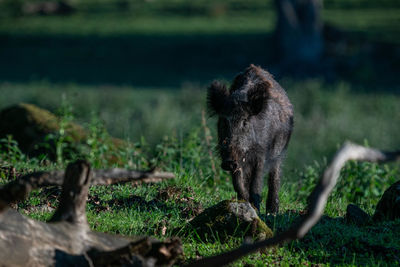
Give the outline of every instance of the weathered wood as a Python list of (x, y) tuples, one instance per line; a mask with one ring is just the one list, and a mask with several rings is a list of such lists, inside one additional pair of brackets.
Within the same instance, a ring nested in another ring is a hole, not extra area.
[(162, 242), (148, 237), (138, 238), (126, 238), (121, 236), (92, 232), (85, 227), (67, 222), (46, 223), (34, 220), (20, 214), (11, 208), (0, 214), (0, 266), (119, 266), (123, 265), (128, 266), (170, 266), (182, 252), (181, 242), (177, 239), (168, 239)]
[(346, 143), (336, 154), (324, 172), (321, 178), (308, 199), (307, 213), (296, 223), (287, 230), (269, 239), (240, 247), (236, 249), (214, 256), (198, 260), (187, 265), (191, 267), (204, 266), (211, 267), (224, 266), (246, 255), (263, 248), (269, 247), (302, 238), (320, 219), (325, 208), (328, 197), (336, 184), (339, 177), (340, 171), (347, 161), (352, 160), (374, 162), (382, 163), (392, 161), (400, 161), (400, 151), (390, 152), (385, 152), (370, 148), (365, 147), (350, 143)]
[(92, 174), (90, 164), (85, 161), (82, 160), (75, 162), (68, 165), (66, 171), (58, 208), (50, 220), (52, 222), (66, 221), (72, 223), (87, 225), (86, 215), (85, 210), (87, 197)]
[(159, 182), (163, 180), (171, 179), (175, 178), (174, 174), (169, 172), (160, 172), (152, 170), (150, 171), (142, 171), (128, 170), (120, 168), (112, 168), (114, 169), (102, 170), (97, 170), (93, 171), (93, 177), (91, 185), (107, 185), (120, 183), (135, 182), (149, 183), (150, 182)]
[[(62, 186), (64, 179), (65, 171), (52, 171), (48, 172), (36, 172), (24, 175), (18, 179), (14, 180), (0, 188), (0, 212), (10, 203), (24, 200), (30, 192), (32, 190), (43, 187), (50, 186)], [(172, 179), (175, 177), (173, 173), (152, 171), (143, 171), (129, 170), (118, 168), (112, 168), (114, 169), (100, 170), (92, 170), (92, 177), (90, 185), (102, 185), (119, 184), (131, 182), (136, 183), (150, 183), (159, 182), (163, 180)]]
[(62, 185), (57, 182), (62, 181), (64, 177), (64, 172), (56, 172), (36, 172), (22, 177), (18, 179), (12, 181), (5, 185), (0, 188), (0, 206), (0, 212), (10, 203), (24, 200), (32, 190), (37, 188), (42, 187), (53, 185)]
[(173, 264), (175, 259), (183, 253), (183, 252), (179, 238), (172, 238), (162, 242), (156, 240), (148, 237), (146, 237), (134, 242), (130, 242), (128, 245), (110, 252), (104, 251), (92, 250), (88, 252), (88, 256), (92, 259), (93, 266), (119, 266), (123, 265), (134, 266), (142, 266), (141, 263), (145, 262), (143, 258), (146, 257), (151, 258), (155, 261), (151, 264), (158, 266), (168, 266)]
[[(26, 217), (11, 209), (7, 209), (0, 214), (0, 266), (135, 266), (167, 266), (172, 265), (177, 257), (182, 254), (182, 247), (179, 239), (168, 239), (162, 242), (148, 237), (132, 239), (114, 235), (92, 232), (87, 225), (85, 211), (86, 200), (92, 174), (89, 163), (85, 161), (79, 161), (70, 164), (67, 168), (59, 206), (49, 223), (37, 221)], [(15, 190), (9, 193), (8, 197), (13, 200), (12, 193), (15, 192), (20, 197), (26, 195), (33, 186), (25, 181), (30, 181), (36, 186), (50, 182), (54, 182), (54, 178), (43, 173), (24, 180), (19, 180), (16, 187), (8, 187)], [(117, 176), (123, 172), (116, 172), (113, 177)]]

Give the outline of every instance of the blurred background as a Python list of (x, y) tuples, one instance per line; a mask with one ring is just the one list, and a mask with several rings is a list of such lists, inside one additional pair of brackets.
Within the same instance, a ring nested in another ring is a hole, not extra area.
[[(328, 157), (345, 139), (385, 149), (400, 148), (400, 114), (400, 1), (396, 0), (216, 0), (68, 0), (61, 1), (19, 0), (0, 0), (0, 109), (21, 102), (32, 103), (56, 113), (63, 101), (67, 101), (73, 109), (75, 120), (84, 125), (89, 123), (94, 117), (99, 118), (112, 136), (137, 141), (141, 139), (154, 146), (167, 137), (182, 138), (193, 132), (202, 133), (201, 124), (207, 85), (215, 78), (228, 83), (251, 63), (261, 66), (271, 72), (286, 90), (295, 107), (295, 129), (289, 149), (286, 167), (290, 170)], [(207, 126), (215, 133), (215, 120), (207, 118)]]

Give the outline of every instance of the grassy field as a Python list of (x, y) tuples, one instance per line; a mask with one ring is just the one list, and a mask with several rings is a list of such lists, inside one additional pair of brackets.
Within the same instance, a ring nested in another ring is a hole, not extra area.
[[(269, 50), (275, 18), (271, 1), (253, 0), (245, 3), (237, 0), (221, 1), (129, 1), (129, 12), (122, 12), (115, 1), (75, 1), (78, 11), (70, 16), (18, 16), (9, 5), (0, 16), (0, 109), (21, 102), (33, 103), (59, 114), (61, 105), (70, 105), (75, 120), (94, 134), (112, 135), (129, 141), (129, 145), (118, 153), (119, 167), (145, 169), (155, 165), (163, 170), (174, 172), (178, 178), (169, 182), (139, 186), (123, 185), (91, 188), (87, 209), (88, 218), (91, 228), (98, 231), (128, 235), (151, 235), (162, 239), (172, 235), (172, 229), (184, 225), (199, 210), (235, 196), (229, 176), (218, 167), (215, 173), (211, 168), (211, 161), (219, 162), (216, 152), (210, 158), (209, 151), (216, 143), (215, 119), (207, 117), (206, 125), (202, 124), (202, 113), (205, 109), (205, 88), (214, 78), (228, 82), (251, 62), (273, 70), (274, 66), (269, 64), (273, 51)], [(379, 75), (367, 60), (367, 64), (358, 64), (347, 76), (328, 79), (317, 77), (299, 80), (289, 77), (277, 77), (295, 106), (295, 128), (289, 148), (282, 179), (281, 210), (277, 216), (262, 216), (276, 233), (286, 228), (305, 208), (306, 198), (332, 154), (346, 140), (388, 150), (400, 148), (400, 105), (399, 69), (383, 66)], [(361, 227), (346, 224), (343, 219), (348, 203), (355, 203), (371, 214), (384, 190), (400, 178), (400, 166), (349, 163), (342, 173), (340, 182), (330, 199), (324, 217), (303, 240), (291, 243), (267, 252), (254, 254), (237, 262), (234, 266), (297, 265), (376, 265), (385, 266), (400, 264), (400, 221), (382, 223)], [(397, 1), (332, 1), (325, 1), (324, 20), (341, 29), (354, 39), (363, 40), (356, 48), (369, 49), (368, 43), (388, 43), (392, 46), (400, 45), (400, 6)], [(2, 139), (0, 149), (0, 165), (13, 166), (21, 173), (42, 169), (63, 169), (69, 161), (53, 163), (35, 158), (28, 159), (13, 145)], [(19, 211), (39, 220), (48, 220), (57, 204), (59, 191), (53, 188), (35, 191), (26, 202), (18, 204)], [(185, 260), (211, 255), (239, 246), (243, 240), (235, 237), (224, 243), (200, 242), (195, 235), (183, 237)], [(108, 147), (94, 142), (91, 152), (85, 155), (95, 168), (112, 167), (103, 159)], [(159, 192), (173, 187), (177, 192), (169, 199), (161, 198)], [(213, 139), (211, 148), (205, 142), (205, 128), (210, 128)], [(0, 182), (5, 183), (10, 177), (0, 172)], [(380, 73), (386, 73), (390, 83), (381, 79)], [(388, 61), (396, 59), (395, 54), (387, 56)], [(266, 214), (263, 205), (260, 214)]]
[[(142, 142), (132, 143), (118, 153), (119, 165), (127, 168), (146, 169), (154, 165), (163, 170), (175, 172), (177, 178), (171, 181), (155, 184), (136, 186), (129, 185), (99, 186), (90, 188), (87, 209), (88, 221), (93, 230), (130, 236), (143, 235), (151, 235), (162, 239), (171, 236), (176, 228), (182, 227), (202, 209), (235, 196), (228, 175), (220, 170), (213, 172), (210, 167), (212, 159), (218, 163), (218, 158), (210, 157), (201, 128), (182, 139), (166, 138), (153, 150), (153, 157), (149, 157), (147, 145)], [(355, 203), (371, 214), (384, 190), (398, 179), (400, 172), (398, 165), (379, 165), (366, 163), (349, 163), (343, 171), (340, 182), (330, 198), (323, 218), (304, 239), (270, 250), (266, 253), (256, 253), (237, 262), (234, 266), (243, 266), (250, 263), (256, 266), (275, 265), (307, 265), (311, 264), (328, 265), (379, 265), (386, 266), (398, 261), (397, 256), (400, 250), (399, 237), (399, 221), (377, 223), (361, 227), (346, 223), (343, 217), (348, 203)], [(299, 216), (306, 204), (306, 196), (310, 193), (326, 163), (322, 162), (311, 164), (291, 174), (297, 181), (284, 182), (280, 193), (281, 209), (277, 216), (265, 215), (265, 206), (261, 208), (262, 219), (276, 232), (282, 231)], [(60, 191), (56, 188), (47, 188), (33, 192), (27, 201), (18, 204), (18, 211), (38, 220), (48, 220), (57, 205)], [(2, 141), (1, 165), (14, 166), (17, 170), (17, 175), (34, 170), (57, 169), (65, 167), (67, 161), (56, 164), (36, 159), (28, 159), (13, 146)], [(189, 261), (201, 256), (212, 255), (240, 245), (243, 238), (232, 238), (224, 242), (207, 242), (199, 240), (195, 234), (182, 237), (185, 254), (183, 261)], [(101, 160), (106, 152), (103, 148), (104, 142), (92, 145), (92, 151), (85, 156), (97, 168), (106, 168), (108, 164)], [(1, 183), (7, 182), (7, 172), (0, 173)], [(167, 191), (174, 192), (165, 198), (162, 193)], [(267, 193), (265, 189), (263, 195), (264, 200)]]
[[(72, 106), (75, 119), (80, 123), (88, 127), (93, 117), (99, 118), (104, 124), (112, 136), (130, 140), (135, 143), (143, 137), (149, 145), (153, 147), (165, 137), (173, 137), (179, 139), (185, 139), (192, 131), (201, 131), (202, 111), (205, 111), (205, 88), (198, 85), (188, 84), (176, 89), (160, 88), (144, 88), (105, 86), (79, 86), (75, 84), (65, 85), (50, 84), (45, 82), (21, 84), (3, 84), (1, 91), (8, 97), (0, 99), (0, 108), (21, 102), (35, 103), (54, 112), (58, 110), (64, 98)], [(346, 139), (362, 144), (367, 141), (370, 146), (386, 149), (400, 147), (400, 140), (393, 134), (400, 131), (400, 117), (392, 114), (400, 114), (400, 96), (396, 94), (383, 92), (375, 93), (352, 90), (351, 85), (344, 82), (331, 84), (316, 79), (303, 81), (282, 80), (281, 84), (286, 88), (295, 108), (295, 128), (289, 149), (285, 166), (289, 177), (292, 170), (301, 168), (316, 161), (320, 161), (332, 154)], [(212, 130), (212, 134), (216, 139), (216, 119), (207, 117), (207, 126)], [(296, 178), (287, 178), (291, 180)]]

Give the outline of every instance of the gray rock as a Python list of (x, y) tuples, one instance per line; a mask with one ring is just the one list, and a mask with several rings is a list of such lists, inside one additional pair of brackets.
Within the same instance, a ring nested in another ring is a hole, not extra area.
[(183, 230), (184, 234), (194, 230), (202, 241), (219, 241), (223, 242), (230, 237), (241, 237), (250, 236), (255, 239), (260, 240), (272, 237), (274, 232), (259, 218), (256, 211), (249, 202), (237, 201), (224, 200), (224, 201), (206, 209), (200, 214), (188, 223), (188, 224)]
[(237, 217), (242, 219), (247, 222), (251, 222), (256, 219), (260, 219), (259, 218), (256, 211), (255, 210), (249, 202), (230, 202), (228, 205), (228, 211), (235, 215)]

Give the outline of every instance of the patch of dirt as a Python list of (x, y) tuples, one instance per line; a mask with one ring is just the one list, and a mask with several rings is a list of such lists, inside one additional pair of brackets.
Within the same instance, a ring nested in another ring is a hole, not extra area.
[(157, 209), (167, 211), (172, 209), (171, 203), (181, 211), (181, 216), (186, 219), (190, 220), (199, 214), (204, 210), (200, 202), (195, 201), (193, 190), (189, 187), (185, 188), (181, 188), (173, 186), (169, 186), (159, 191), (155, 198), (147, 202), (144, 197), (134, 195), (124, 198), (113, 199), (106, 201), (102, 200), (96, 195), (89, 195), (88, 199), (88, 203), (94, 205), (96, 211), (109, 211), (113, 209), (119, 209), (128, 207), (135, 207), (142, 210), (150, 210)]
[(45, 212), (53, 212), (55, 209), (49, 202), (46, 204), (34, 206), (28, 206), (22, 210), (27, 213), (27, 214), (40, 212), (44, 213)]
[(141, 209), (149, 210), (154, 209), (166, 209), (166, 205), (156, 199), (150, 200), (151, 201), (146, 201), (144, 197), (134, 195), (127, 198), (118, 199), (114, 199), (107, 201), (107, 204), (113, 207), (113, 208), (117, 208), (122, 206), (129, 207), (136, 206), (140, 208)]
[(95, 206), (95, 210), (99, 212), (102, 211), (109, 211), (113, 209), (120, 209), (128, 207), (129, 208), (135, 206), (139, 209), (146, 210), (159, 209), (163, 209), (163, 210), (167, 209), (166, 204), (154, 199), (147, 202), (144, 197), (134, 195), (124, 198), (113, 199), (106, 201), (102, 200), (96, 195), (89, 195), (87, 203), (91, 204)]
[(52, 212), (57, 208), (59, 200), (58, 200), (61, 194), (61, 188), (56, 186), (52, 187), (48, 187), (39, 189), (32, 197), (39, 198), (41, 202), (32, 205), (29, 199), (18, 203), (14, 203), (10, 206), (15, 209), (21, 209), (27, 213), (38, 212)]
[(40, 197), (43, 198), (48, 199), (46, 200), (51, 201), (53, 202), (57, 201), (61, 194), (61, 187), (45, 187), (47, 188), (42, 188), (40, 192)]
[(187, 219), (191, 219), (200, 214), (204, 209), (201, 203), (195, 201), (195, 193), (191, 187), (184, 187), (184, 188), (173, 186), (169, 186), (160, 190), (156, 197), (156, 199), (163, 201), (171, 201), (178, 205), (179, 209), (180, 207), (182, 217)]

